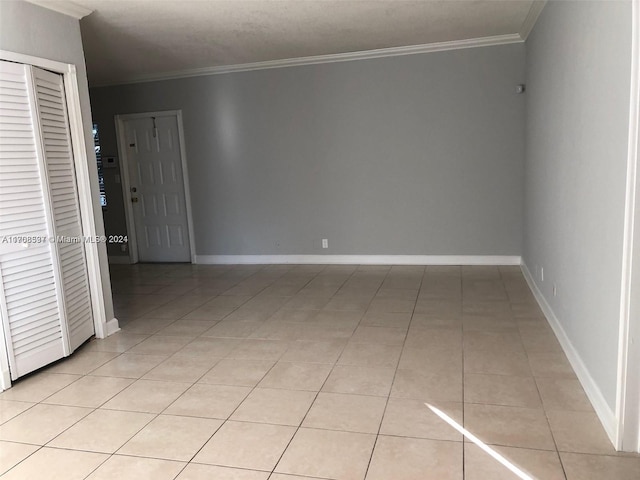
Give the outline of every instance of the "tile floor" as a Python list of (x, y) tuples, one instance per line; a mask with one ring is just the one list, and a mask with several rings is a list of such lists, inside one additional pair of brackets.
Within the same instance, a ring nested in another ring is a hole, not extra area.
[(247, 266), (138, 265), (112, 267), (114, 299), (122, 331), (104, 340), (92, 340), (69, 358), (23, 380), (0, 396), (0, 474), (9, 479), (293, 480), (331, 479), (336, 480), (502, 480), (516, 477), (424, 404), (428, 403), (465, 428), (531, 477), (543, 480), (640, 479), (640, 456), (614, 452), (560, 347), (517, 267)]

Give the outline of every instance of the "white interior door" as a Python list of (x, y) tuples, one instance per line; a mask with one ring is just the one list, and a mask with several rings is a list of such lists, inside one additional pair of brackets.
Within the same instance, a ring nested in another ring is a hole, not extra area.
[[(57, 235), (76, 234), (79, 213), (64, 92), (61, 76), (25, 65), (1, 61), (0, 66), (0, 309), (11, 378), (15, 379), (67, 355), (94, 332), (91, 308), (84, 308), (89, 297), (83, 246), (82, 251), (49, 241)], [(75, 340), (69, 341), (70, 329)]]
[(177, 116), (176, 115), (124, 119), (127, 155), (134, 222), (139, 262), (190, 262), (190, 250), (186, 204)]

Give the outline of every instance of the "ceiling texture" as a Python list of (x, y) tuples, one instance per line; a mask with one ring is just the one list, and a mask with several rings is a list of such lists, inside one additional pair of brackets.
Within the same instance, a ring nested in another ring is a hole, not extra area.
[(28, 0), (33, 3), (81, 18), (81, 28), (90, 84), (96, 86), (202, 74), (403, 54), (524, 41), (545, 2), (538, 0), (424, 0), (420, 1), (398, 0), (74, 0)]

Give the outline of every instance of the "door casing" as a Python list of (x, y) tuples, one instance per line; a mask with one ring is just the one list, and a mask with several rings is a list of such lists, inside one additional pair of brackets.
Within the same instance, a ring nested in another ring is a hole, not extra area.
[(129, 174), (129, 166), (130, 160), (127, 155), (125, 124), (126, 120), (153, 117), (175, 117), (178, 127), (178, 139), (180, 146), (180, 153), (185, 199), (190, 254), (191, 264), (196, 263), (196, 259), (191, 202), (184, 138), (182, 115), (182, 110), (171, 110), (169, 111), (160, 111), (131, 114), (123, 114), (115, 116), (118, 149), (120, 157), (120, 170), (123, 199), (129, 246), (129, 263), (133, 264), (138, 263), (138, 245), (136, 233), (135, 218), (132, 204), (130, 200), (131, 192), (131, 180)]

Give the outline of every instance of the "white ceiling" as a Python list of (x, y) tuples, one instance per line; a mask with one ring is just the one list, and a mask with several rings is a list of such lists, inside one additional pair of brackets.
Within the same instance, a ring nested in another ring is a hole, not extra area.
[(90, 83), (100, 85), (133, 81), (207, 68), (278, 60), (447, 42), (498, 36), (511, 41), (527, 35), (540, 3), (529, 0), (425, 0), (419, 1), (397, 0), (76, 0), (72, 2), (49, 2), (41, 0), (34, 3), (73, 7), (83, 6), (94, 12), (80, 20)]

